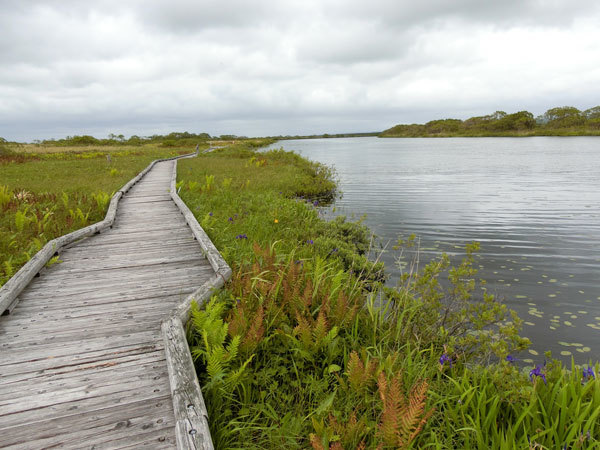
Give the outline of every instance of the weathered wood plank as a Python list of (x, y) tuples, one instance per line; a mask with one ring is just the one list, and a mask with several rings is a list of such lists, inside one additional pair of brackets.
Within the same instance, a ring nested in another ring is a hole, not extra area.
[(0, 403), (25, 397), (34, 396), (44, 392), (48, 392), (66, 387), (72, 388), (103, 380), (118, 382), (119, 378), (131, 377), (137, 375), (144, 375), (150, 370), (162, 371), (165, 366), (164, 351), (158, 351), (139, 355), (133, 359), (116, 359), (98, 362), (86, 365), (71, 366), (55, 373), (49, 373), (43, 376), (32, 374), (23, 374), (4, 378), (0, 384)]
[(162, 342), (157, 342), (153, 344), (146, 343), (134, 345), (126, 345), (81, 353), (77, 352), (67, 355), (46, 357), (41, 359), (19, 361), (8, 364), (2, 365), (0, 370), (4, 377), (21, 374), (32, 373), (43, 373), (66, 369), (82, 365), (91, 364), (112, 359), (135, 357), (149, 353), (162, 352), (163, 348)]
[[(178, 277), (183, 278), (189, 277), (197, 274), (201, 275), (210, 273), (211, 267), (206, 265), (206, 261), (202, 259), (188, 262), (180, 262), (157, 265), (149, 267), (147, 271), (140, 271), (137, 267), (129, 268), (125, 268), (114, 271), (92, 271), (61, 274), (61, 279), (59, 282), (49, 271), (40, 275), (38, 283), (27, 288), (27, 292), (45, 291), (49, 288), (57, 288), (57, 292), (72, 291), (81, 287), (95, 289), (104, 285), (112, 280), (116, 283), (123, 282), (123, 285), (137, 285), (150, 280), (154, 280), (154, 285), (159, 286), (164, 284), (168, 285), (172, 285), (170, 271), (179, 272)], [(86, 285), (86, 274), (89, 274), (89, 280)], [(132, 280), (132, 276), (140, 277)], [(69, 286), (64, 284), (69, 282)]]
[(188, 289), (173, 296), (169, 291), (167, 296), (160, 296), (150, 292), (146, 298), (138, 297), (128, 300), (103, 297), (96, 302), (89, 302), (85, 307), (80, 305), (76, 300), (60, 302), (55, 302), (55, 298), (45, 300), (45, 305), (55, 306), (52, 308), (46, 308), (40, 311), (32, 301), (30, 305), (23, 305), (18, 311), (13, 314), (14, 320), (9, 324), (20, 324), (25, 326), (32, 323), (43, 325), (44, 321), (63, 320), (74, 320), (80, 318), (87, 318), (92, 319), (98, 315), (110, 314), (120, 314), (124, 317), (133, 314), (156, 311), (167, 311), (187, 297), (194, 289)]
[[(150, 256), (159, 256), (165, 254), (165, 249), (169, 246), (155, 245), (137, 245), (133, 242), (128, 244), (118, 244), (110, 246), (106, 245), (81, 248), (73, 248), (69, 249), (68, 254), (70, 258), (76, 258), (84, 260), (92, 259), (101, 257), (108, 260), (130, 259), (134, 258), (138, 259)], [(171, 241), (175, 244), (180, 252), (184, 251), (189, 253), (194, 252), (198, 255), (198, 248), (194, 239), (187, 239), (185, 240)], [(116, 254), (115, 249), (122, 254), (122, 255)]]
[(92, 255), (89, 257), (79, 258), (75, 261), (61, 263), (61, 272), (67, 272), (71, 274), (82, 272), (111, 271), (119, 271), (122, 269), (131, 269), (141, 267), (161, 266), (161, 269), (168, 264), (203, 261), (197, 250), (182, 249), (177, 255), (166, 255), (155, 252), (154, 256), (118, 258), (106, 258), (96, 255)]
[[(56, 386), (61, 388), (49, 391), (41, 390), (26, 397), (22, 396), (16, 399), (4, 400), (0, 401), (0, 421), (4, 415), (6, 415), (21, 411), (35, 409), (51, 404), (56, 404), (69, 402), (95, 396), (102, 396), (108, 393), (113, 393), (134, 388), (141, 390), (146, 390), (151, 393), (162, 383), (168, 382), (168, 375), (166, 371), (158, 371), (139, 373), (135, 373), (128, 377), (121, 379), (115, 376), (92, 381), (86, 384), (79, 384), (75, 386)], [(170, 411), (164, 411), (165, 415), (169, 415)]]
[(85, 378), (86, 382), (101, 376), (106, 373), (118, 372), (120, 376), (138, 371), (143, 367), (161, 367), (165, 362), (165, 356), (162, 350), (129, 356), (95, 361), (91, 363), (66, 366), (49, 370), (11, 375), (4, 375), (0, 380), (0, 398), (12, 390), (19, 390), (11, 394), (15, 397), (26, 396), (26, 389), (34, 388), (38, 392), (50, 383), (62, 382), (68, 380), (72, 387), (78, 378)]
[(17, 333), (22, 337), (29, 335), (35, 336), (41, 333), (50, 333), (55, 331), (57, 326), (56, 322), (61, 321), (66, 324), (60, 328), (63, 331), (84, 331), (91, 327), (104, 327), (114, 325), (122, 326), (125, 322), (129, 324), (147, 323), (151, 326), (161, 321), (170, 310), (166, 306), (173, 306), (173, 301), (165, 304), (160, 308), (154, 308), (141, 311), (109, 311), (81, 317), (74, 317), (67, 315), (61, 318), (52, 318), (46, 321), (38, 321), (24, 320), (16, 321), (4, 324), (0, 324), (0, 334), (7, 333)]
[(147, 252), (154, 251), (162, 251), (166, 248), (180, 245), (184, 247), (194, 245), (195, 239), (191, 236), (184, 236), (180, 237), (176, 236), (162, 242), (158, 242), (150, 240), (146, 240), (133, 242), (129, 241), (119, 242), (104, 242), (89, 246), (81, 244), (80, 246), (69, 248), (73, 255), (85, 254), (87, 250), (97, 252), (106, 252), (112, 254), (121, 253), (128, 256), (133, 251)]
[[(163, 441), (169, 439), (171, 435), (170, 431), (171, 423), (159, 412), (149, 413), (134, 413), (130, 412), (129, 417), (116, 421), (111, 421), (107, 424), (100, 425), (87, 429), (80, 429), (68, 427), (59, 434), (53, 434), (44, 438), (27, 441), (24, 448), (48, 448), (58, 446), (65, 448), (82, 448), (82, 443), (85, 442), (85, 447), (98, 448), (100, 443), (105, 443), (110, 448), (119, 448), (111, 442), (135, 442), (135, 436), (148, 434), (148, 430), (161, 430), (160, 435), (164, 437)], [(146, 403), (146, 411), (157, 404), (150, 401)], [(162, 406), (167, 401), (163, 401), (159, 404)]]
[(79, 294), (75, 293), (66, 293), (61, 295), (41, 297), (36, 295), (24, 298), (20, 307), (14, 314), (15, 320), (20, 319), (24, 315), (33, 319), (42, 319), (46, 317), (55, 317), (65, 311), (77, 315), (79, 310), (90, 308), (90, 314), (97, 313), (94, 307), (101, 307), (103, 312), (110, 307), (127, 309), (156, 303), (161, 304), (166, 302), (171, 303), (183, 299), (193, 292), (194, 287), (180, 286), (158, 288), (150, 287), (137, 289), (129, 292), (122, 289), (118, 290), (103, 291), (99, 290), (86, 293), (85, 298), (85, 303), (78, 298)]
[(127, 407), (130, 403), (143, 402), (149, 400), (160, 402), (159, 398), (170, 394), (168, 386), (160, 386), (157, 388), (141, 390), (135, 386), (129, 388), (95, 397), (87, 397), (80, 399), (62, 403), (48, 405), (32, 410), (21, 411), (10, 415), (3, 416), (0, 422), (0, 437), (5, 429), (18, 426), (25, 423), (34, 426), (38, 423), (42, 423), (46, 421), (56, 419), (69, 420), (72, 416), (83, 414), (89, 411), (100, 411), (117, 407)]
[(54, 436), (69, 435), (75, 430), (88, 430), (112, 424), (117, 428), (123, 428), (120, 424), (128, 421), (131, 417), (146, 416), (150, 412), (162, 419), (161, 424), (165, 421), (160, 412), (162, 406), (155, 405), (170, 401), (168, 394), (160, 397), (152, 398), (150, 402), (146, 399), (130, 403), (124, 408), (120, 406), (97, 409), (69, 415), (66, 421), (64, 416), (36, 422), (34, 427), (29, 423), (3, 429), (0, 444), (7, 446), (29, 443)]
[[(103, 237), (102, 241), (98, 242), (98, 245), (104, 245), (118, 243), (126, 243), (139, 242), (142, 244), (155, 244), (165, 237), (164, 231), (160, 230), (151, 231), (143, 230), (135, 232), (131, 232), (120, 234), (116, 234), (114, 233), (102, 235)], [(176, 236), (179, 238), (192, 239), (193, 235), (189, 233), (175, 234), (170, 234), (168, 239), (172, 239)], [(77, 245), (88, 246), (95, 246), (97, 241), (91, 241), (90, 239), (86, 239)]]

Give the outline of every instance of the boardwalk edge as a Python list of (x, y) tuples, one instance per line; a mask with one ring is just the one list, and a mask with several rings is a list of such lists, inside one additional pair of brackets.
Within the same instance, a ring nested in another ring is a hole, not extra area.
[(214, 450), (209, 428), (208, 415), (186, 337), (185, 326), (189, 319), (191, 304), (194, 300), (200, 304), (210, 297), (214, 291), (222, 287), (232, 274), (231, 269), (200, 225), (191, 211), (179, 196), (176, 189), (177, 161), (175, 161), (172, 174), (170, 191), (171, 197), (181, 212), (212, 267), (215, 272), (214, 276), (189, 296), (171, 312), (170, 316), (162, 322), (161, 328), (164, 342), (176, 424), (176, 437), (178, 449), (190, 449)]

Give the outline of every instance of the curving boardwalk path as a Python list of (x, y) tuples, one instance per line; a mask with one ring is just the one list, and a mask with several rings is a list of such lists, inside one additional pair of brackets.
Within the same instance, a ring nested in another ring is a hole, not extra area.
[(160, 323), (175, 306), (215, 274), (179, 210), (168, 194), (174, 161), (159, 163), (121, 199), (114, 227), (61, 251), (60, 262), (42, 271), (19, 296), (19, 302), (10, 315), (0, 317), (0, 448), (176, 448), (175, 421)]

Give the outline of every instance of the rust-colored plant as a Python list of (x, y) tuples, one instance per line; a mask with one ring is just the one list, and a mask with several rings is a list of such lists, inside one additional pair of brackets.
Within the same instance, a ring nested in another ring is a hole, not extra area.
[(386, 447), (398, 448), (402, 449), (407, 447), (417, 436), (434, 410), (432, 409), (426, 411), (426, 394), (428, 386), (427, 381), (422, 381), (414, 385), (407, 396), (403, 393), (403, 386), (400, 373), (388, 380), (384, 372), (380, 372), (378, 379), (378, 389), (383, 408), (379, 426), (379, 435), (382, 441), (378, 447), (382, 449)]

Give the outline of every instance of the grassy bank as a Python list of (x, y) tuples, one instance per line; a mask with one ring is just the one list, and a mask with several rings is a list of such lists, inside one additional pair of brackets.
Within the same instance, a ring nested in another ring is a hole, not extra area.
[[(183, 149), (166, 149), (156, 146), (147, 146), (143, 148), (126, 148), (108, 147), (100, 151), (96, 148), (62, 147), (60, 152), (54, 152), (55, 148), (38, 145), (35, 152), (28, 146), (14, 146), (4, 149), (0, 157), (0, 287), (40, 249), (50, 240), (103, 219), (113, 193), (147, 166), (152, 160), (190, 152)], [(110, 162), (106, 157), (110, 153)]]
[(493, 297), (482, 293), (472, 259), (478, 245), (467, 246), (463, 260), (453, 263), (445, 256), (407, 272), (397, 288), (383, 288), (381, 266), (367, 260), (371, 235), (364, 226), (339, 219), (328, 223), (319, 218), (318, 205), (334, 196), (334, 174), (326, 168), (280, 150), (260, 154), (244, 146), (236, 146), (179, 163), (179, 192), (235, 272), (230, 283), (209, 304), (194, 311), (189, 338), (210, 417), (211, 429), (217, 448), (507, 448), (597, 448), (600, 438), (600, 382), (595, 379), (599, 366), (566, 369), (549, 357), (543, 366), (520, 368), (513, 360), (528, 342), (518, 336), (521, 320)]

